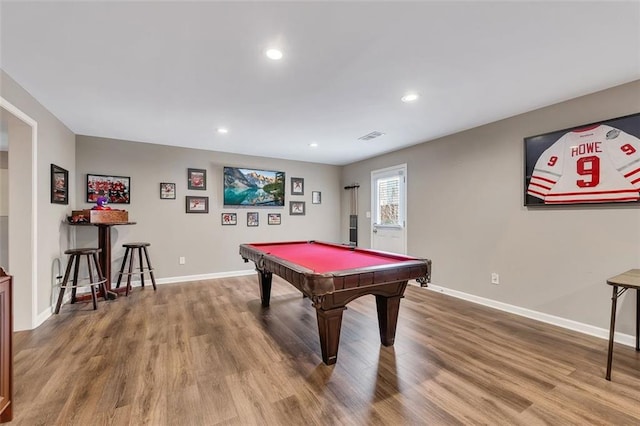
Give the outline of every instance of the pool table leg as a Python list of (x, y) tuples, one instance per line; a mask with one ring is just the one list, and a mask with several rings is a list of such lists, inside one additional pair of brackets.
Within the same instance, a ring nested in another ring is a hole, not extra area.
[(270, 301), (270, 296), (272, 284), (272, 272), (262, 270), (258, 270), (259, 276), (259, 282), (261, 301), (263, 307), (269, 307)]
[(339, 343), (342, 319), (343, 313), (346, 307), (343, 306), (328, 310), (316, 308), (318, 326), (323, 362), (328, 365), (336, 364), (337, 359), (337, 355)]
[(376, 300), (378, 319), (381, 343), (385, 346), (390, 346), (394, 345), (398, 317), (400, 300), (403, 296), (398, 296), (388, 297), (376, 295)]

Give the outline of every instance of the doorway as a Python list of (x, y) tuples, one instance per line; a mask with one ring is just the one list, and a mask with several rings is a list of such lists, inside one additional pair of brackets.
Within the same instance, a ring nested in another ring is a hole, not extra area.
[(32, 329), (37, 325), (37, 279), (38, 275), (37, 224), (37, 122), (0, 96), (0, 122), (7, 139), (9, 152), (6, 173), (8, 182), (7, 189), (7, 236), (7, 253), (8, 273), (13, 276), (14, 331)]
[(371, 240), (373, 249), (403, 254), (407, 252), (406, 206), (407, 200), (406, 188), (407, 182), (407, 164), (403, 164), (371, 172), (372, 204), (372, 219)]

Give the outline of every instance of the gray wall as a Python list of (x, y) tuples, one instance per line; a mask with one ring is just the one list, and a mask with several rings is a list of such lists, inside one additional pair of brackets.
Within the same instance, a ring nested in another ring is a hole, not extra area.
[[(636, 206), (529, 209), (523, 207), (523, 137), (640, 112), (640, 80), (631, 83), (456, 134), (344, 167), (341, 184), (360, 183), (360, 242), (366, 248), (370, 243), (370, 221), (363, 213), (370, 209), (370, 171), (403, 163), (408, 163), (408, 250), (411, 254), (433, 259), (433, 283), (446, 288), (598, 327), (607, 329), (610, 312), (610, 287), (604, 284), (607, 278), (632, 268), (640, 268), (640, 209)], [(622, 300), (618, 331), (634, 334), (633, 321), (635, 303), (630, 295)], [(341, 229), (346, 230), (348, 215), (346, 194), (343, 198)], [(492, 285), (489, 278), (492, 272), (500, 273), (500, 285)]]
[[(129, 218), (138, 224), (131, 226), (117, 226), (112, 229), (113, 260), (112, 267), (118, 271), (124, 251), (121, 246), (123, 242), (146, 241), (151, 243), (150, 252), (157, 277), (169, 281), (184, 278), (254, 269), (253, 264), (244, 264), (238, 253), (238, 244), (249, 242), (314, 239), (340, 242), (340, 168), (335, 166), (239, 155), (77, 135), (76, 142), (76, 208), (89, 208), (93, 205), (86, 202), (86, 173), (131, 177), (131, 204), (113, 204), (109, 206), (129, 211)], [(286, 175), (286, 206), (282, 208), (222, 208), (222, 182), (223, 166), (236, 166), (284, 171)], [(187, 168), (207, 169), (207, 191), (187, 190)], [(187, 195), (209, 197), (209, 214), (185, 214), (185, 199)], [(78, 246), (95, 245), (97, 240), (95, 229), (74, 227)], [(159, 182), (175, 182), (177, 187), (177, 200), (160, 200), (159, 195)], [(304, 196), (290, 196), (290, 177), (303, 177), (305, 182)], [(306, 216), (289, 216), (289, 200), (306, 201)], [(221, 226), (221, 212), (237, 212), (239, 223), (235, 226)], [(246, 227), (246, 213), (250, 211), (258, 211), (260, 215), (260, 227)], [(282, 213), (282, 224), (278, 226), (267, 224), (267, 212)], [(322, 204), (311, 204), (311, 191), (322, 191)], [(180, 266), (178, 261), (181, 256), (186, 257), (186, 263)]]

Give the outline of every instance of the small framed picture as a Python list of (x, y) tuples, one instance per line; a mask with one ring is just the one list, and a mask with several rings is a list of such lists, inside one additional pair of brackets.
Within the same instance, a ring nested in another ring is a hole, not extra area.
[(290, 215), (305, 215), (305, 202), (297, 201), (290, 201)]
[(269, 213), (268, 216), (268, 225), (280, 225), (281, 223), (281, 214), (279, 213)]
[(51, 164), (51, 203), (68, 205), (68, 171), (54, 164)]
[(291, 180), (291, 195), (304, 195), (304, 179), (302, 178), (292, 177)]
[(319, 191), (312, 191), (312, 204), (321, 204), (321, 192)]
[(209, 197), (186, 196), (186, 213), (208, 213)]
[(160, 199), (176, 199), (176, 184), (174, 183), (160, 183)]
[(235, 213), (222, 213), (221, 216), (221, 221), (222, 225), (237, 225), (237, 214)]
[(188, 190), (206, 190), (206, 169), (198, 169), (188, 168)]
[(259, 213), (257, 212), (248, 212), (247, 215), (247, 226), (251, 227), (255, 227), (259, 226)]

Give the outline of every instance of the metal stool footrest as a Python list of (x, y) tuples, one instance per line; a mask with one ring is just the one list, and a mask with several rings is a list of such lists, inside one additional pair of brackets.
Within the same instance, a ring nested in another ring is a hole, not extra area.
[(106, 283), (107, 279), (103, 279), (96, 281), (90, 282), (90, 278), (86, 277), (86, 278), (79, 279), (78, 281), (83, 281), (83, 283), (78, 283), (76, 284), (72, 283), (68, 285), (60, 285), (60, 288), (63, 288), (70, 289), (88, 287), (92, 286), (99, 285)]
[[(144, 274), (148, 273), (151, 279), (154, 291), (156, 290), (156, 284), (153, 272), (154, 268), (151, 266), (150, 259), (147, 248), (151, 244), (143, 242), (133, 243), (123, 244), (125, 252), (120, 270), (118, 276), (116, 288), (119, 288), (123, 277), (127, 276), (126, 293), (127, 297), (131, 288), (131, 276), (136, 274), (140, 275), (141, 286), (145, 287)], [(136, 260), (135, 258), (137, 250), (139, 267), (135, 267)], [(126, 271), (125, 268), (127, 265), (128, 260), (128, 267)]]
[(143, 267), (145, 268), (134, 268), (136, 269), (130, 272), (126, 271), (124, 271), (118, 274), (125, 275), (133, 275), (140, 274), (153, 271), (155, 269), (153, 268)]
[[(102, 250), (99, 248), (81, 248), (65, 250), (65, 254), (69, 255), (68, 261), (63, 280), (61, 284), (58, 299), (54, 313), (58, 315), (63, 301), (65, 291), (68, 287), (72, 292), (71, 303), (76, 303), (76, 289), (83, 287), (90, 287), (93, 305), (93, 310), (97, 309), (97, 297), (96, 286), (100, 289), (105, 300), (107, 300), (107, 293), (105, 284), (107, 280), (103, 275), (98, 258), (98, 254)], [(86, 265), (88, 272), (88, 277), (79, 277), (80, 262), (84, 256), (86, 259)]]

